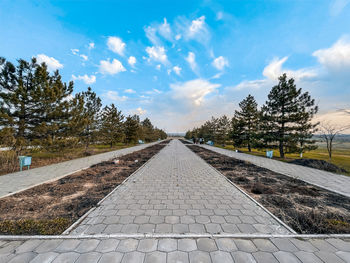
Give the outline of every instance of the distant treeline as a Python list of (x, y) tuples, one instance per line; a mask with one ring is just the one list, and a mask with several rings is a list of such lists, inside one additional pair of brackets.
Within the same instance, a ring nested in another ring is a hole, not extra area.
[(229, 140), (237, 147), (247, 147), (250, 152), (252, 148), (261, 148), (278, 149), (282, 158), (287, 153), (303, 152), (307, 150), (316, 149), (315, 142), (313, 135), (316, 130), (317, 123), (311, 123), (313, 116), (317, 113), (318, 108), (308, 92), (303, 93), (301, 89), (296, 87), (295, 83), (293, 78), (288, 79), (285, 73), (279, 79), (279, 83), (272, 88), (264, 105), (259, 110), (257, 103), (252, 95), (248, 95), (244, 100), (239, 103), (240, 109), (235, 112), (232, 119), (225, 116), (214, 118), (206, 122), (200, 127), (187, 131), (185, 138), (190, 139), (194, 137), (213, 141), (218, 144), (224, 144)]
[(74, 147), (78, 145), (84, 145), (87, 149), (90, 144), (99, 143), (112, 146), (117, 143), (135, 143), (140, 139), (148, 142), (168, 137), (165, 132), (153, 126), (148, 117), (141, 122), (138, 115), (129, 116), (125, 117), (119, 109), (113, 104), (103, 107), (100, 99), (90, 87), (85, 91), (73, 95), (74, 82), (64, 83), (59, 72), (49, 73), (46, 64), (38, 64), (34, 57), (30, 62), (20, 59), (16, 66), (4, 58), (0, 58), (0, 145), (10, 147), (19, 154), (25, 148), (29, 146), (39, 146), (50, 151), (56, 151), (68, 147)]

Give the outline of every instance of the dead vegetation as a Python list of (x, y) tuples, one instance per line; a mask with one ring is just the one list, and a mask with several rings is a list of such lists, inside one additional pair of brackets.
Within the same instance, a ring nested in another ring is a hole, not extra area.
[(312, 185), (298, 179), (279, 174), (264, 168), (211, 151), (195, 145), (189, 145), (188, 147), (211, 165), (217, 169), (229, 179), (247, 192), (251, 196), (263, 205), (270, 211), (295, 230), (300, 233), (307, 234), (350, 234), (350, 198)]
[(104, 197), (148, 160), (162, 149), (169, 141), (169, 140), (133, 153), (118, 157), (118, 162), (113, 160), (102, 162), (82, 171), (72, 174), (53, 182), (40, 185), (16, 194), (0, 199), (0, 234), (59, 234), (80, 217), (93, 207)]

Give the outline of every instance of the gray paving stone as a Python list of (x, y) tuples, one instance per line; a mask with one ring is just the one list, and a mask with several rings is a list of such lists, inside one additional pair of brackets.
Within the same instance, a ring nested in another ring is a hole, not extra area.
[(330, 252), (324, 251), (318, 251), (314, 253), (317, 256), (325, 262), (338, 263), (343, 263), (345, 262), (341, 259), (335, 254)]
[(189, 255), (190, 263), (212, 263), (211, 258), (208, 252), (198, 251), (191, 251), (193, 252), (189, 252)]
[(99, 260), (101, 256), (101, 254), (96, 252), (92, 252), (84, 254), (83, 254), (79, 256), (79, 257), (75, 263), (97, 263)]
[(250, 253), (258, 251), (254, 244), (251, 240), (241, 239), (235, 239), (234, 241), (239, 251), (247, 252)]
[(216, 243), (219, 250), (230, 252), (236, 251), (237, 249), (237, 247), (234, 242), (233, 239), (227, 238), (218, 238), (220, 239), (216, 239)]
[(193, 251), (197, 249), (197, 245), (195, 240), (193, 239), (179, 239), (178, 242), (178, 250), (182, 251), (187, 252)]
[(90, 240), (85, 240), (81, 241), (77, 248), (75, 250), (76, 252), (81, 253), (85, 253), (93, 251), (96, 249), (100, 242), (100, 240), (94, 239), (88, 239)]
[(31, 252), (42, 243), (42, 240), (28, 240), (16, 248), (15, 251), (16, 253), (21, 254), (19, 253)]
[(144, 258), (145, 258), (145, 254), (137, 251), (132, 251), (134, 252), (129, 252), (125, 254), (122, 260), (122, 263), (128, 263), (143, 262)]
[(266, 252), (277, 252), (278, 250), (278, 249), (270, 240), (266, 239), (254, 239), (253, 242), (257, 248), (258, 250)]
[(106, 240), (102, 240), (98, 245), (96, 249), (97, 252), (101, 252), (103, 253), (115, 251), (117, 247), (120, 242), (120, 240), (116, 239), (104, 239)]
[(123, 239), (125, 240), (121, 240), (117, 248), (117, 251), (122, 252), (128, 252), (135, 251), (138, 245), (139, 241), (135, 239)]
[(319, 250), (313, 246), (310, 242), (294, 238), (289, 240), (300, 250), (307, 252), (314, 252)]
[(306, 263), (322, 263), (322, 261), (316, 256), (312, 253), (310, 252), (300, 251), (296, 251), (298, 252), (294, 252), (294, 253), (298, 258), (301, 262)]
[(263, 252), (259, 251), (260, 252), (254, 252), (253, 255), (255, 259), (258, 263), (280, 263), (277, 260), (271, 253), (267, 252)]
[(108, 253), (104, 253), (101, 257), (99, 261), (99, 263), (120, 263), (122, 259), (124, 254), (119, 252), (110, 252)]
[(310, 240), (310, 243), (319, 250), (322, 251), (334, 252), (338, 250), (337, 249), (329, 243), (326, 241), (322, 239), (312, 239), (314, 240)]
[(215, 241), (209, 238), (200, 238), (198, 239), (197, 240), (197, 244), (198, 250), (209, 252), (212, 252), (218, 249), (217, 248)]
[(216, 252), (211, 252), (210, 254), (212, 261), (212, 262), (223, 263), (233, 263), (234, 261), (230, 253), (222, 251), (214, 251)]
[(166, 262), (167, 254), (163, 252), (156, 251), (146, 254), (146, 255), (144, 263), (161, 263)]
[(73, 252), (65, 252), (67, 253), (63, 253), (57, 256), (53, 262), (54, 263), (71, 263), (75, 262), (80, 255), (79, 253)]
[(162, 239), (158, 241), (158, 250), (160, 251), (169, 252), (177, 250), (177, 241), (174, 239)]
[(235, 251), (237, 252), (232, 252), (231, 254), (233, 258), (235, 263), (256, 263), (256, 261), (252, 255), (252, 254), (245, 252), (239, 251)]
[[(53, 260), (60, 254), (53, 252), (46, 252), (48, 253), (38, 254), (32, 261), (31, 259), (30, 263), (49, 263), (53, 262)], [(1, 263), (1, 259), (0, 261)]]
[(141, 252), (151, 252), (157, 250), (158, 241), (155, 239), (142, 239), (144, 240), (140, 240), (138, 246), (137, 250)]
[(48, 241), (44, 242), (38, 247), (33, 251), (39, 253), (49, 252), (55, 250), (55, 248), (59, 246), (62, 242), (62, 240), (46, 240)]
[(278, 252), (273, 253), (276, 258), (277, 258), (280, 263), (301, 263), (297, 257), (293, 254), (289, 252), (282, 251), (278, 251)]
[(63, 240), (61, 244), (55, 249), (55, 251), (60, 252), (65, 252), (74, 250), (81, 242), (80, 240), (73, 239), (69, 239), (67, 240)]
[(17, 255), (10, 260), (9, 263), (25, 263), (29, 262), (37, 256), (37, 254), (33, 252), (28, 252), (24, 253)]
[(350, 252), (341, 251), (337, 251), (339, 252), (336, 252), (336, 255), (343, 260), (348, 263), (350, 263)]
[(346, 251), (350, 252), (350, 242), (346, 242), (340, 239), (332, 238), (328, 239), (326, 239), (326, 241), (339, 250)]
[(180, 251), (176, 251), (168, 253), (167, 259), (167, 263), (188, 263), (189, 261), (189, 257), (188, 253)]
[(272, 241), (278, 249), (283, 251), (290, 252), (294, 252), (299, 250), (289, 239), (285, 238), (273, 238)]

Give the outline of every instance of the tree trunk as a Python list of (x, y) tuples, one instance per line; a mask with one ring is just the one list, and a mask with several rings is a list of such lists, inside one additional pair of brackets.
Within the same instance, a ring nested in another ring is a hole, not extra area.
[(248, 145), (248, 151), (251, 152), (251, 146), (249, 142)]
[(279, 143), (279, 148), (280, 156), (281, 158), (285, 158), (284, 152), (283, 143), (281, 140)]

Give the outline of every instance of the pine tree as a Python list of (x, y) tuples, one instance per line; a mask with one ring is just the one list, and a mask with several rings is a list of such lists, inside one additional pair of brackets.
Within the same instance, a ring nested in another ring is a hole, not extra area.
[(126, 143), (136, 143), (138, 139), (137, 134), (138, 136), (139, 121), (139, 117), (136, 115), (132, 115), (134, 116), (129, 116), (127, 117), (125, 122), (124, 123), (125, 139)]
[(221, 116), (223, 117), (218, 118), (217, 122), (216, 135), (215, 142), (218, 144), (222, 144), (223, 146), (228, 138), (228, 137), (230, 130), (231, 123), (230, 122), (229, 118), (225, 115)]
[(12, 148), (18, 154), (28, 145), (31, 143), (32, 137), (32, 131), (36, 124), (34, 119), (37, 114), (35, 111), (37, 84), (42, 81), (36, 76), (39, 67), (34, 57), (30, 62), (20, 59), (17, 66), (15, 66), (4, 58), (0, 58), (0, 138), (2, 138), (2, 143)]
[(153, 124), (151, 122), (149, 118), (145, 118), (141, 123), (141, 126), (143, 131), (144, 139), (146, 142), (150, 142), (155, 140), (156, 139), (155, 137)]
[[(249, 94), (246, 98), (239, 103), (240, 111), (235, 110), (235, 118), (238, 122), (235, 122), (236, 126), (235, 128), (241, 128), (240, 137), (240, 141), (248, 147), (248, 151), (251, 152), (251, 147), (255, 147), (257, 138), (258, 123), (259, 117), (259, 113), (257, 108), (257, 104), (254, 97)], [(239, 124), (239, 126), (236, 125)]]
[(233, 117), (231, 121), (231, 125), (230, 138), (232, 139), (234, 147), (242, 147), (244, 143), (243, 141), (244, 135), (243, 136), (244, 130), (243, 125), (241, 121), (234, 117)]
[(264, 140), (269, 147), (279, 148), (280, 155), (283, 159), (286, 152), (296, 152), (298, 148), (297, 145), (298, 141), (303, 140), (303, 148), (306, 144), (311, 145), (314, 143), (309, 139), (315, 126), (311, 124), (311, 119), (318, 109), (314, 101), (307, 92), (305, 93), (301, 93), (301, 89), (297, 89), (293, 78), (287, 79), (287, 75), (283, 74), (279, 79), (278, 85), (274, 86), (268, 95), (268, 99), (262, 109), (262, 140)]
[(123, 121), (124, 117), (122, 114), (122, 112), (117, 109), (114, 104), (111, 104), (111, 106), (106, 106), (104, 107), (100, 116), (100, 123), (99, 136), (104, 143), (109, 144), (111, 148), (115, 143), (123, 141), (125, 136), (123, 128)]

